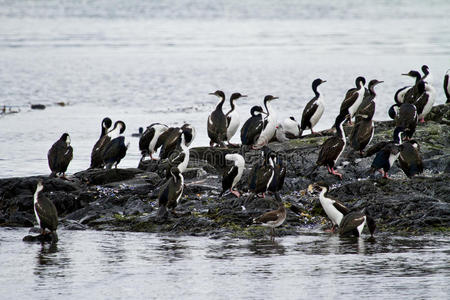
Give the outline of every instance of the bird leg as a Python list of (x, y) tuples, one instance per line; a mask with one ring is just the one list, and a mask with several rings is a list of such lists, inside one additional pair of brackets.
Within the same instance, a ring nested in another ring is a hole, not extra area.
[(332, 172), (329, 166), (327, 164), (327, 167), (329, 174), (332, 174)]
[(384, 172), (383, 178), (389, 179), (388, 174), (388, 172)]
[(61, 177), (60, 178), (64, 180), (70, 180), (66, 177), (65, 172), (63, 172)]
[(342, 174), (334, 170), (334, 168), (331, 168), (332, 174), (338, 176), (342, 181), (342, 176), (343, 178)]
[(420, 123), (425, 123), (425, 122), (424, 118), (421, 118), (420, 121)]
[(257, 197), (261, 198), (265, 198), (265, 193), (263, 191), (262, 195), (261, 193), (256, 195), (258, 196)]
[(241, 198), (239, 197), (241, 196), (239, 192), (240, 191), (234, 190), (231, 188), (230, 187), (230, 192), (236, 196), (237, 198)]

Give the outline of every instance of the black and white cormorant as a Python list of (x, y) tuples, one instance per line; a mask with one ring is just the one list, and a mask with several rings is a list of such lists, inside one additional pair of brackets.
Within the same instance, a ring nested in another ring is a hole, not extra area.
[(322, 145), (320, 150), (316, 164), (318, 166), (327, 166), (328, 172), (331, 174), (338, 176), (342, 179), (342, 174), (341, 174), (334, 170), (336, 163), (343, 152), (345, 148), (346, 144), (346, 140), (345, 135), (343, 128), (343, 124), (349, 115), (344, 113), (339, 115), (336, 119), (334, 125), (336, 130), (336, 134), (332, 137), (328, 138)]
[(73, 149), (70, 145), (71, 141), (70, 137), (68, 133), (64, 133), (52, 146), (49, 150), (47, 154), (49, 167), (50, 167), (51, 173), (50, 177), (54, 177), (60, 174), (62, 178), (66, 178), (65, 173), (67, 169), (69, 164), (73, 157)]
[(374, 89), (375, 86), (383, 81), (373, 80), (369, 81), (369, 96), (364, 98), (363, 102), (360, 107), (356, 116), (356, 122), (354, 127), (353, 127), (349, 137), (349, 141), (351, 146), (354, 150), (359, 151), (363, 156), (363, 151), (365, 147), (369, 144), (373, 137), (374, 131), (374, 127), (372, 119), (375, 112), (375, 104), (374, 100), (376, 96)]
[(341, 104), (340, 109), (340, 114), (343, 114), (345, 116), (350, 115), (349, 123), (352, 124), (351, 120), (355, 114), (359, 107), (364, 97), (365, 92), (365, 88), (364, 86), (366, 82), (365, 78), (361, 76), (356, 78), (355, 83), (356, 87), (351, 89), (347, 91), (345, 98)]
[[(274, 177), (274, 163), (275, 153), (269, 149), (264, 149), (262, 153), (264, 156), (264, 160), (263, 164), (257, 163), (254, 165), (249, 175), (249, 191), (257, 195), (261, 194), (262, 197), (265, 197), (265, 193), (268, 189)], [(249, 199), (253, 197), (252, 193), (249, 197)]]
[(445, 95), (446, 95), (446, 103), (450, 103), (450, 68), (446, 73), (444, 77), (443, 87)]
[(399, 107), (398, 112), (395, 118), (395, 124), (396, 128), (401, 128), (404, 130), (404, 134), (406, 138), (412, 138), (413, 135), (416, 129), (418, 117), (416, 105), (406, 102)]
[(169, 128), (165, 124), (155, 123), (147, 127), (145, 131), (141, 136), (139, 142), (139, 149), (141, 152), (142, 157), (141, 160), (148, 156), (153, 160), (154, 159), (152, 155), (157, 151), (156, 145), (160, 136)]
[(39, 180), (37, 184), (36, 190), (34, 196), (34, 210), (36, 218), (42, 234), (46, 234), (45, 229), (49, 229), (51, 233), (52, 237), (52, 242), (58, 242), (58, 237), (56, 232), (58, 224), (58, 215), (57, 210), (53, 202), (44, 196), (42, 192), (43, 188), (44, 188), (42, 180)]
[(184, 133), (185, 137), (185, 142), (186, 146), (190, 146), (194, 139), (196, 135), (196, 129), (190, 124), (186, 123), (181, 127), (171, 127), (167, 129), (164, 133), (160, 135), (156, 144), (155, 149), (161, 147), (160, 154), (160, 159), (165, 159), (172, 155), (172, 154), (177, 148), (181, 134)]
[(383, 81), (379, 81), (375, 79), (374, 79), (369, 82), (368, 87), (368, 91), (365, 95), (362, 102), (357, 111), (355, 115), (355, 122), (357, 122), (362, 119), (369, 118), (373, 118), (375, 111), (376, 103), (375, 105), (375, 100), (377, 95), (374, 89), (376, 85), (377, 85), (384, 82)]
[(344, 216), (348, 214), (350, 211), (343, 203), (337, 200), (326, 197), (329, 190), (329, 185), (324, 182), (319, 182), (309, 186), (308, 189), (309, 192), (319, 192), (319, 200), (323, 209), (328, 217), (332, 221), (332, 228), (333, 233), (338, 225), (339, 226)]
[(189, 161), (190, 155), (190, 151), (188, 146), (186, 142), (186, 137), (190, 134), (181, 128), (182, 132), (178, 140), (178, 143), (176, 148), (168, 158), (168, 163), (169, 163), (167, 172), (166, 175), (168, 179), (170, 175), (170, 169), (173, 167), (177, 167), (178, 170), (182, 173), (186, 171)]
[(340, 236), (353, 236), (360, 237), (366, 223), (372, 238), (376, 228), (376, 224), (373, 218), (369, 214), (365, 208), (364, 210), (360, 211), (351, 212), (343, 217), (342, 221), (339, 227), (339, 232)]
[(175, 214), (175, 209), (179, 202), (182, 196), (184, 187), (184, 178), (180, 171), (177, 167), (170, 168), (170, 174), (171, 176), (161, 188), (158, 198), (159, 208), (157, 213), (159, 217), (167, 217), (167, 209), (170, 209)]
[(207, 128), (208, 136), (210, 139), (210, 147), (214, 146), (215, 144), (221, 146), (225, 146), (223, 142), (227, 140), (227, 120), (225, 115), (223, 112), (222, 108), (225, 101), (225, 95), (223, 91), (218, 90), (215, 92), (209, 94), (217, 96), (220, 100), (214, 111), (208, 116)]
[(242, 145), (246, 145), (250, 146), (255, 144), (259, 137), (262, 131), (264, 124), (263, 114), (266, 114), (261, 106), (253, 106), (250, 112), (251, 116), (244, 124), (241, 129), (241, 139)]
[(422, 77), (419, 71), (412, 70), (407, 73), (401, 75), (408, 76), (416, 79), (414, 85), (407, 89), (405, 93), (404, 94), (403, 103), (409, 103), (413, 104), (418, 98), (420, 94), (418, 90), (418, 83), (421, 81)]
[(432, 76), (427, 65), (423, 65), (421, 68), (421, 69), (424, 74), (424, 76), (422, 76), (421, 80), (428, 84), (431, 84), (432, 82)]
[(423, 123), (426, 116), (431, 110), (433, 106), (436, 97), (436, 93), (434, 88), (433, 88), (431, 84), (427, 84), (426, 82), (422, 81), (420, 81), (417, 86), (417, 90), (419, 95), (420, 95), (416, 100), (414, 104), (416, 106), (417, 110), (418, 120)]
[(270, 192), (275, 193), (281, 190), (284, 184), (286, 174), (287, 170), (285, 165), (282, 159), (281, 154), (276, 154), (275, 158), (274, 159), (274, 175), (273, 179), (270, 184), (268, 189)]
[(253, 223), (256, 224), (271, 228), (271, 237), (273, 238), (275, 233), (274, 228), (281, 226), (284, 222), (286, 218), (287, 214), (287, 212), (281, 198), (278, 193), (275, 193), (275, 199), (277, 200), (278, 204), (278, 209), (267, 212), (258, 217), (254, 218), (253, 219)]
[(312, 85), (312, 89), (315, 95), (307, 104), (303, 110), (301, 122), (300, 126), (301, 130), (300, 135), (301, 136), (304, 130), (308, 128), (310, 129), (312, 134), (314, 134), (313, 127), (317, 124), (321, 117), (324, 111), (324, 105), (323, 98), (317, 89), (319, 85), (327, 81), (318, 78), (313, 81)]
[(108, 144), (114, 139), (119, 136), (125, 131), (126, 127), (125, 123), (119, 120), (114, 123), (113, 129), (109, 131), (99, 139), (95, 145), (92, 151), (91, 156), (91, 168), (102, 168), (105, 166), (103, 158), (103, 154)]
[(124, 157), (125, 157), (128, 147), (125, 143), (125, 137), (122, 135), (126, 128), (125, 122), (121, 121), (116, 121), (113, 130), (103, 137), (111, 139), (105, 146), (102, 151), (102, 157), (103, 163), (107, 169), (111, 169), (113, 165), (117, 168), (117, 166)]
[(227, 127), (227, 140), (229, 145), (232, 145), (230, 141), (231, 139), (235, 134), (240, 124), (240, 118), (239, 114), (237, 110), (235, 110), (235, 106), (234, 102), (238, 99), (242, 98), (247, 97), (247, 95), (243, 95), (239, 93), (233, 93), (230, 98), (230, 102), (231, 110), (226, 113)]
[[(376, 153), (375, 157), (371, 165), (370, 173), (378, 171), (382, 174), (384, 178), (388, 178), (388, 173), (390, 169), (400, 154), (400, 144), (388, 142), (382, 149)], [(400, 140), (401, 142), (401, 137)]]
[(403, 143), (400, 147), (400, 154), (398, 158), (399, 165), (405, 174), (410, 178), (418, 174), (420, 174), (424, 171), (423, 162), (419, 151), (420, 149), (419, 144), (414, 140), (410, 140)]
[(255, 149), (259, 149), (268, 144), (269, 142), (275, 135), (277, 123), (277, 117), (275, 111), (272, 109), (271, 104), (272, 101), (279, 98), (271, 95), (266, 95), (264, 99), (264, 105), (266, 109), (267, 115), (264, 120), (263, 125), (263, 129), (256, 142), (252, 147)]
[(91, 152), (91, 159), (90, 168), (100, 168), (104, 165), (103, 164), (101, 153), (101, 147), (104, 142), (105, 144), (105, 140), (102, 138), (108, 133), (108, 129), (111, 127), (112, 123), (111, 119), (107, 117), (106, 117), (102, 120), (101, 125), (101, 133), (99, 138), (95, 144)]
[(240, 197), (239, 191), (233, 189), (238, 182), (241, 178), (244, 170), (245, 164), (245, 159), (239, 154), (235, 153), (233, 154), (226, 154), (224, 158), (228, 161), (233, 162), (233, 165), (226, 168), (223, 174), (222, 181), (222, 191), (219, 196), (220, 198), (228, 190), (238, 198)]

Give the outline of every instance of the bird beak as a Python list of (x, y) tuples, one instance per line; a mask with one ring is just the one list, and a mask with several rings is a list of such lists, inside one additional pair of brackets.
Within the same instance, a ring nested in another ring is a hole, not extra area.
[(248, 96), (246, 95), (241, 95), (241, 98), (246, 97)]
[(378, 84), (381, 83), (385, 82), (383, 81), (379, 81)]
[(215, 95), (215, 93), (207, 93), (210, 95)]
[(322, 80), (322, 83), (327, 82), (326, 80)]
[(409, 74), (405, 73), (407, 74), (403, 73), (401, 75), (405, 76), (409, 76)]

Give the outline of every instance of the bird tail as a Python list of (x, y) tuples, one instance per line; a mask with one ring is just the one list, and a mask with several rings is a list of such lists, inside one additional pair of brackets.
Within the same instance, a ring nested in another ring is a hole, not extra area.
[(56, 171), (52, 171), (50, 175), (48, 176), (51, 178), (57, 177), (56, 176), (57, 172)]
[(55, 230), (53, 231), (51, 231), (52, 241), (54, 243), (56, 243), (58, 240), (58, 236)]
[(163, 206), (160, 206), (157, 213), (157, 217), (163, 219), (167, 218), (168, 214), (168, 213), (167, 209), (165, 205), (161, 205)]

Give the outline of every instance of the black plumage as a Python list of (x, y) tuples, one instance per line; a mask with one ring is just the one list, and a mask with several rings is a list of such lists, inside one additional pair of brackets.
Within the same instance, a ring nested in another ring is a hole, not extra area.
[(374, 89), (376, 85), (377, 85), (383, 82), (384, 81), (379, 81), (375, 79), (369, 82), (367, 93), (365, 93), (364, 97), (355, 115), (355, 122), (359, 122), (357, 121), (368, 118), (372, 119), (375, 113), (375, 109), (376, 105), (375, 103), (376, 95), (377, 95)]
[(346, 140), (343, 129), (343, 124), (346, 119), (346, 114), (340, 114), (335, 121), (335, 126), (336, 132), (335, 136), (328, 138), (321, 146), (320, 150), (316, 164), (318, 166), (327, 166), (328, 172), (331, 174), (338, 176), (342, 179), (342, 175), (334, 170), (334, 165), (335, 167), (337, 161), (344, 150), (346, 144)]
[(264, 127), (264, 123), (262, 114), (264, 113), (262, 106), (253, 106), (250, 112), (251, 116), (244, 124), (241, 129), (241, 139), (242, 145), (254, 145), (258, 139)]
[(120, 162), (125, 156), (127, 151), (128, 146), (126, 145), (125, 144), (125, 138), (124, 136), (120, 136), (116, 138), (115, 138), (108, 143), (103, 152), (102, 156), (106, 169), (111, 169), (114, 164), (116, 169), (118, 167), (117, 166)]
[(214, 95), (220, 98), (220, 102), (217, 105), (214, 111), (209, 115), (207, 124), (207, 128), (208, 136), (210, 139), (210, 146), (214, 146), (216, 144), (220, 146), (225, 146), (223, 142), (227, 140), (227, 120), (225, 115), (222, 109), (225, 99), (225, 95), (222, 91), (218, 90), (210, 95)]
[(264, 163), (262, 164), (258, 163), (254, 165), (250, 173), (249, 178), (249, 189), (252, 193), (257, 194), (263, 193), (262, 194), (263, 197), (274, 177), (274, 166), (273, 159), (275, 156), (275, 154), (269, 150), (264, 150)]
[(416, 100), (414, 104), (416, 106), (417, 112), (418, 117), (417, 118), (423, 122), (426, 115), (427, 114), (428, 114), (431, 109), (434, 99), (431, 99), (431, 97), (430, 93), (425, 90), (425, 83), (424, 81), (420, 81), (417, 85), (417, 90), (420, 95)]
[(349, 121), (351, 124), (351, 119), (354, 115), (359, 107), (365, 94), (365, 90), (364, 86), (366, 82), (365, 78), (361, 76), (356, 78), (355, 83), (356, 87), (348, 90), (345, 96), (345, 98), (341, 104), (340, 109), (340, 114), (345, 116), (350, 115)]
[(447, 70), (447, 72), (445, 76), (444, 77), (443, 87), (445, 95), (446, 95), (446, 103), (450, 103), (450, 70)]
[(321, 96), (317, 89), (319, 85), (327, 81), (318, 78), (313, 81), (312, 85), (312, 89), (315, 95), (307, 104), (304, 109), (302, 113), (302, 117), (300, 126), (301, 130), (299, 136), (301, 136), (303, 131), (308, 128), (310, 129), (312, 134), (314, 134), (313, 128), (317, 123), (322, 115), (324, 110), (324, 105), (322, 101), (318, 101)]
[(393, 120), (395, 120), (398, 114), (399, 110), (399, 108), (401, 104), (397, 104), (397, 103), (393, 105), (389, 108), (388, 113), (389, 117)]
[(52, 235), (52, 241), (55, 242), (59, 239), (56, 233), (58, 222), (58, 215), (57, 210), (53, 202), (44, 196), (42, 192), (43, 188), (44, 188), (42, 180), (39, 180), (37, 184), (36, 190), (34, 196), (34, 210), (37, 221), (41, 229), (41, 234), (46, 234), (45, 229), (49, 229)]
[(104, 166), (103, 154), (105, 149), (112, 139), (118, 136), (124, 132), (126, 128), (125, 122), (119, 120), (114, 123), (113, 129), (108, 132), (101, 137), (96, 143), (91, 153), (91, 163), (90, 168), (103, 168)]
[(409, 72), (401, 75), (403, 75), (408, 76), (414, 78), (415, 78), (415, 83), (411, 88), (407, 89), (404, 95), (404, 98), (403, 103), (409, 103), (413, 104), (418, 98), (420, 94), (418, 90), (418, 84), (421, 80), (421, 75), (418, 71), (412, 70)]
[(99, 138), (95, 144), (91, 152), (91, 159), (90, 168), (99, 168), (103, 166), (103, 163), (101, 155), (101, 150), (100, 150), (105, 141), (103, 138), (108, 132), (108, 129), (111, 127), (112, 123), (111, 119), (107, 117), (106, 117), (102, 120), (101, 125), (101, 133)]
[(398, 145), (393, 143), (388, 143), (379, 151), (378, 151), (371, 165), (371, 172), (380, 171), (384, 178), (388, 178), (388, 172), (398, 157), (400, 152), (400, 149)]
[(420, 150), (419, 145), (415, 140), (409, 140), (400, 145), (400, 154), (398, 158), (398, 162), (400, 167), (406, 175), (410, 178), (418, 174), (422, 173), (424, 168), (422, 159), (419, 150)]
[(183, 176), (178, 168), (174, 167), (170, 171), (171, 176), (165, 183), (161, 188), (158, 197), (158, 201), (159, 205), (158, 214), (159, 217), (167, 217), (167, 209), (174, 211), (182, 196), (184, 187), (184, 180)]
[(281, 190), (284, 184), (286, 174), (287, 170), (285, 165), (281, 157), (281, 154), (277, 154), (275, 158), (274, 165), (274, 175), (273, 179), (270, 184), (268, 190), (273, 193), (275, 193)]
[(153, 153), (157, 151), (156, 145), (159, 138), (168, 128), (165, 124), (155, 123), (147, 127), (141, 136), (139, 140), (139, 149), (141, 152), (142, 158), (144, 158), (148, 155), (153, 160)]
[(54, 177), (58, 174), (62, 174), (62, 177), (65, 178), (65, 173), (67, 169), (69, 164), (73, 157), (73, 149), (70, 145), (70, 137), (68, 133), (64, 133), (52, 146), (49, 150), (47, 154), (48, 162), (51, 173), (50, 177)]
[(344, 216), (339, 227), (339, 232), (340, 236), (350, 236), (352, 235), (358, 237), (360, 236), (366, 224), (372, 237), (376, 229), (376, 224), (373, 218), (369, 215), (367, 211), (363, 210), (364, 211), (359, 211), (351, 212)]
[(403, 128), (404, 130), (405, 136), (411, 139), (416, 129), (418, 116), (417, 114), (417, 110), (415, 105), (410, 103), (403, 103), (399, 108), (398, 114), (396, 115), (395, 122), (396, 127)]

